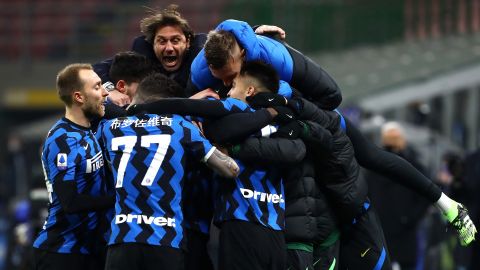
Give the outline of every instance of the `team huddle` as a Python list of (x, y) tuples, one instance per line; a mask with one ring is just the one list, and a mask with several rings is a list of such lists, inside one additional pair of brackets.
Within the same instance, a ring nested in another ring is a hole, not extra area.
[[(332, 77), (316, 63), (285, 43), (283, 29), (265, 25), (254, 28), (242, 21), (227, 19), (207, 34), (195, 34), (173, 5), (142, 19), (140, 26), (143, 35), (135, 39), (131, 51), (118, 53), (112, 58), (96, 64), (69, 64), (57, 74), (57, 91), (66, 108), (65, 116), (52, 127), (43, 146), (42, 160), (49, 199), (48, 217), (34, 244), (35, 269), (215, 269), (311, 269), (392, 269), (380, 221), (367, 195), (368, 186), (360, 171), (360, 166), (379, 173), (408, 188), (436, 205), (459, 236), (460, 243), (466, 246), (475, 240), (476, 229), (463, 205), (446, 196), (435, 184), (402, 158), (374, 146), (336, 109), (342, 101), (340, 90)], [(212, 225), (219, 229), (219, 242), (215, 252), (218, 261), (213, 262), (207, 248)]]

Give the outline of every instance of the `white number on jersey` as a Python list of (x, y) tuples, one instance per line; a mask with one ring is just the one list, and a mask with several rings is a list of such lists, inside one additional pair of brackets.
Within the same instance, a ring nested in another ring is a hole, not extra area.
[[(165, 134), (161, 134), (159, 135), (149, 135), (141, 136), (141, 147), (149, 148), (151, 144), (158, 144), (158, 147), (150, 165), (140, 185), (147, 186), (151, 186), (160, 168), (165, 156), (171, 140), (171, 135)], [(137, 136), (123, 136), (123, 137), (112, 138), (112, 151), (117, 151), (120, 145), (125, 145), (122, 155), (117, 172), (116, 184), (116, 188), (122, 188), (127, 165), (130, 159), (131, 153), (137, 141)]]

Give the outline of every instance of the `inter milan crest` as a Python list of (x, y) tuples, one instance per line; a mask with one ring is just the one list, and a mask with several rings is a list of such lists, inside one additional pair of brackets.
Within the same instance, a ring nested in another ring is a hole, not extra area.
[(65, 170), (67, 167), (67, 154), (65, 153), (59, 153), (57, 156), (57, 168), (60, 170)]

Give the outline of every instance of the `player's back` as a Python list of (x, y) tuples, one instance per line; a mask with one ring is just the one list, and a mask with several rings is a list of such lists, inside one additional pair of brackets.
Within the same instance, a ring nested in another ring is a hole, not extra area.
[(241, 171), (234, 181), (224, 181), (217, 176), (215, 180), (216, 191), (215, 222), (219, 223), (230, 220), (241, 220), (261, 224), (261, 225), (277, 231), (284, 230), (285, 224), (285, 210), (284, 189), (280, 170), (272, 165), (262, 165), (258, 164), (254, 161), (248, 163), (237, 160), (236, 161)]
[(111, 223), (112, 233), (108, 244), (134, 242), (179, 248), (183, 243), (183, 216), (181, 207), (183, 179), (185, 174), (184, 169), (187, 153), (202, 159), (214, 148), (209, 142), (201, 136), (197, 128), (180, 116), (176, 115), (167, 115), (143, 114), (129, 117), (113, 119), (102, 123), (99, 130), (102, 134), (100, 142), (104, 144), (106, 158), (112, 171), (116, 188), (116, 195), (115, 216)]

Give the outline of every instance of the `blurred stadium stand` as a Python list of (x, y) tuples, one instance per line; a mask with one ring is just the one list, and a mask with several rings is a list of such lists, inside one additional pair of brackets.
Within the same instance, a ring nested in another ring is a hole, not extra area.
[[(478, 105), (480, 101), (479, 93), (480, 79), (480, 33), (475, 33), (423, 40), (396, 42), (381, 46), (371, 47), (361, 47), (339, 52), (315, 54), (311, 56), (332, 74), (342, 88), (344, 97), (344, 106), (350, 104), (356, 104), (366, 111), (393, 115), (399, 120), (409, 120), (407, 114), (411, 104), (421, 102), (432, 108), (431, 117), (440, 120), (439, 124), (426, 122), (421, 124), (426, 124), (447, 137), (453, 139), (452, 128), (455, 121), (462, 121), (466, 129), (463, 140), (457, 141), (463, 148), (474, 149), (479, 145), (480, 122)], [(440, 99), (440, 108), (435, 108), (436, 99)]]

